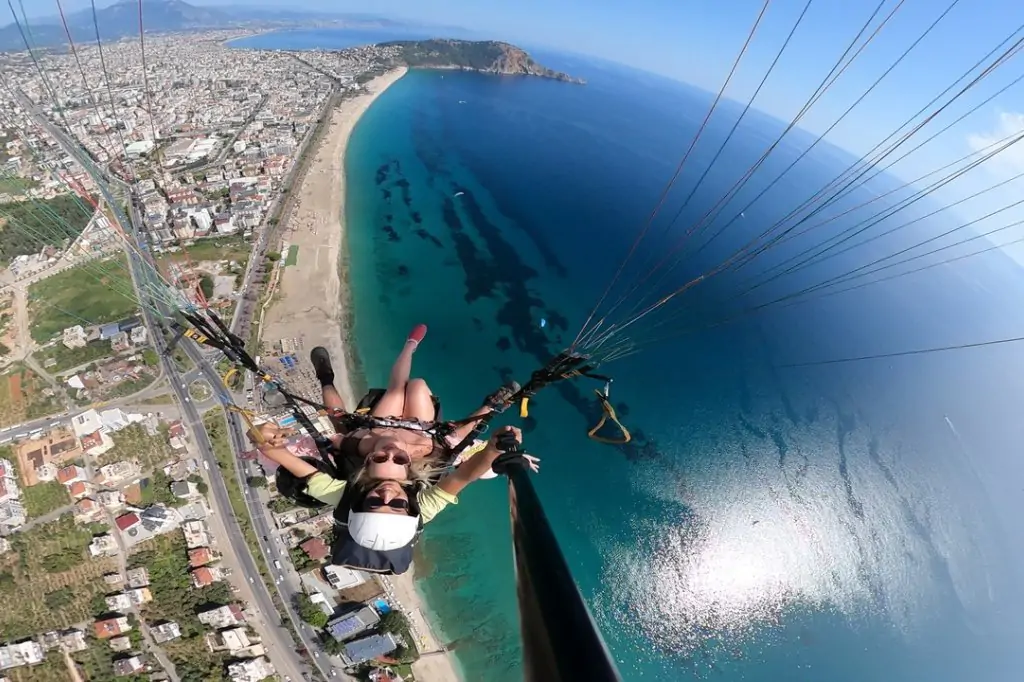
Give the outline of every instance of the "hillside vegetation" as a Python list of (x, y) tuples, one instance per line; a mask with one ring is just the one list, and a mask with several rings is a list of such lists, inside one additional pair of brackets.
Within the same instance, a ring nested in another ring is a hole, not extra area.
[(392, 41), (380, 45), (402, 48), (400, 60), (410, 67), (472, 70), (488, 73), (511, 75), (528, 75), (579, 83), (584, 81), (540, 65), (526, 51), (507, 43), (496, 41), (471, 41), (444, 39), (417, 41)]

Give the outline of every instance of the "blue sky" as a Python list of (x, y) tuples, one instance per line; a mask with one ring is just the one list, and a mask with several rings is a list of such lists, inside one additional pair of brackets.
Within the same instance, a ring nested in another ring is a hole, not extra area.
[[(761, 7), (764, 0), (635, 0), (629, 3), (600, 0), (523, 0), (511, 3), (488, 3), (477, 0), (436, 0), (426, 3), (409, 0), (255, 0), (252, 5), (370, 13), (425, 23), (461, 26), (490, 37), (597, 56), (684, 81), (717, 92)], [(1024, 22), (1024, 3), (1014, 0), (960, 0), (913, 52), (827, 136), (829, 141), (855, 153), (865, 153)], [(878, 0), (815, 0), (754, 106), (782, 119), (791, 119), (828, 72), (878, 4)], [(800, 121), (801, 128), (822, 134), (924, 31), (952, 2), (944, 0), (886, 0), (873, 26), (899, 4), (896, 13), (840, 79)], [(1012, 88), (892, 170), (910, 180), (1024, 127), (1024, 85)], [(773, 0), (726, 95), (741, 102), (749, 97), (804, 7), (807, 0)], [(1024, 142), (947, 189), (946, 196), (955, 199), (1024, 169)], [(1018, 56), (951, 107), (932, 126), (936, 130), (1024, 72), (1024, 56)], [(958, 210), (968, 216), (1009, 202), (1020, 188), (1012, 186)], [(30, 0), (25, 7), (34, 15), (55, 13), (52, 0)], [(88, 7), (88, 0), (64, 0), (68, 12)], [(210, 5), (246, 4), (227, 0), (193, 0), (193, 4)], [(110, 0), (96, 0), (99, 7), (111, 4)]]

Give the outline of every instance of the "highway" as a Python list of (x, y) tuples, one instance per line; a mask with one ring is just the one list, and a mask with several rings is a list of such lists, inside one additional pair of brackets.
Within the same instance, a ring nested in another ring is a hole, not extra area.
[[(140, 223), (129, 220), (102, 180), (106, 176), (77, 144), (47, 118), (43, 112), (22, 94), (23, 104), (58, 142), (66, 152), (78, 161), (93, 177), (101, 193), (122, 226), (132, 226), (139, 249), (127, 248), (128, 260), (136, 293), (142, 306), (144, 320), (159, 353), (165, 374), (169, 379), (182, 411), (183, 422), (189, 426), (201, 459), (209, 468), (214, 509), (223, 521), (228, 533), (228, 539), (243, 573), (251, 579), (249, 583), (254, 603), (250, 605), (264, 615), (264, 644), (277, 671), (284, 679), (300, 680), (310, 678), (309, 668), (295, 649), (294, 640), (286, 629), (274, 625), (278, 618), (269, 590), (262, 579), (232, 511), (225, 483), (219, 471), (210, 440), (197, 409), (188, 394), (187, 387), (172, 359), (164, 355), (165, 347), (160, 324), (155, 320), (154, 307), (167, 319), (171, 316), (164, 303), (152, 298), (150, 284), (157, 284), (162, 290), (167, 285), (162, 282), (154, 282), (157, 272), (140, 256), (140, 250), (148, 251), (148, 246), (135, 227)], [(220, 377), (195, 346), (187, 342), (180, 344), (212, 386), (220, 386)], [(288, 598), (283, 596), (289, 616), (295, 621)], [(130, 208), (133, 220), (140, 220), (133, 204)], [(229, 416), (229, 431), (234, 432), (237, 427), (231, 428), (233, 414)], [(112, 181), (117, 182), (129, 190), (121, 181), (111, 177)], [(300, 631), (304, 646), (309, 646)], [(327, 674), (318, 670), (325, 679)], [(233, 445), (238, 445), (233, 436)]]

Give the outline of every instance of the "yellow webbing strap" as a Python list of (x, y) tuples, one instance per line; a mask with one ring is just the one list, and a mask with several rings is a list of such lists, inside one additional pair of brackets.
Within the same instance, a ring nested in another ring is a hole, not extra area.
[(224, 406), (229, 411), (239, 414), (246, 424), (248, 433), (256, 440), (257, 444), (264, 444), (266, 440), (255, 425), (253, 421), (254, 414), (232, 403)]
[[(627, 428), (619, 421), (614, 408), (604, 393), (599, 390), (594, 390), (602, 406), (603, 414), (599, 422), (592, 428), (588, 432), (588, 436), (595, 441), (607, 444), (624, 444), (629, 443), (631, 439), (631, 435)], [(610, 420), (618, 428), (621, 434), (618, 438), (610, 438), (598, 435), (598, 431)]]
[(520, 418), (524, 419), (529, 417), (529, 413), (528, 409), (529, 405), (529, 396), (525, 396), (521, 399), (520, 408)]

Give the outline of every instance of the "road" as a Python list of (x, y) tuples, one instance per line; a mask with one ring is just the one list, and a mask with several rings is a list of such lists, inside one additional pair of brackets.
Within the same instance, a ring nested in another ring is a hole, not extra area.
[[(154, 309), (160, 310), (163, 317), (170, 318), (171, 311), (167, 310), (164, 303), (152, 297), (150, 283), (164, 289), (164, 282), (154, 282), (156, 271), (143, 258), (139, 251), (148, 251), (148, 246), (137, 230), (139, 216), (134, 205), (130, 208), (133, 220), (129, 220), (102, 181), (104, 174), (78, 145), (48, 119), (42, 111), (22, 95), (24, 105), (47, 130), (69, 155), (75, 158), (93, 177), (100, 191), (123, 227), (131, 226), (139, 248), (127, 248), (128, 260), (136, 293), (142, 306), (144, 320), (160, 356), (165, 376), (169, 379), (182, 411), (183, 421), (192, 434), (201, 459), (209, 468), (214, 508), (225, 525), (230, 545), (244, 574), (252, 579), (248, 586), (252, 599), (249, 604), (264, 615), (262, 626), (250, 624), (261, 633), (264, 646), (279, 675), (296, 680), (307, 679), (308, 667), (295, 651), (293, 638), (285, 628), (276, 626), (277, 612), (267, 587), (262, 580), (231, 508), (225, 483), (219, 471), (210, 440), (197, 410), (188, 394), (187, 385), (181, 379), (179, 370), (171, 358), (166, 356), (161, 327), (155, 319)], [(213, 386), (221, 379), (195, 346), (184, 342), (181, 346)]]
[[(104, 409), (116, 407), (129, 407), (138, 406), (140, 402), (160, 394), (165, 394), (167, 390), (161, 375), (149, 386), (136, 393), (124, 397), (96, 403), (89, 407), (66, 411), (57, 415), (53, 415), (18, 424), (0, 428), (0, 445), (25, 437), (37, 430), (48, 430), (61, 425), (70, 426), (73, 418), (90, 409)], [(154, 411), (158, 411), (160, 406), (152, 406)]]

